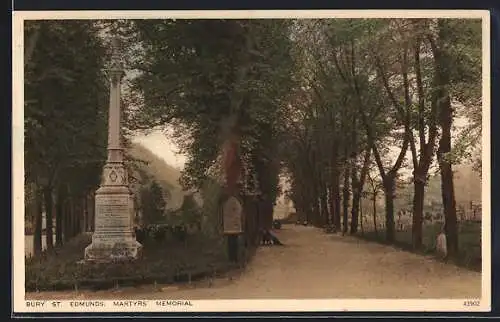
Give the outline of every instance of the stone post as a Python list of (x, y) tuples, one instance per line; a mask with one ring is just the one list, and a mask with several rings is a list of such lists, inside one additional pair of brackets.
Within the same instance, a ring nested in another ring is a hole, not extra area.
[(114, 39), (113, 44), (112, 64), (108, 72), (110, 83), (110, 95), (108, 137), (108, 158), (103, 170), (100, 187), (95, 194), (95, 228), (92, 238), (92, 242), (85, 250), (85, 261), (105, 261), (135, 259), (140, 256), (142, 245), (136, 241), (135, 234), (133, 230), (133, 196), (128, 184), (128, 176), (123, 160), (123, 151), (120, 140), (120, 126), (121, 122), (120, 101), (120, 86), (124, 72), (120, 60), (118, 41)]

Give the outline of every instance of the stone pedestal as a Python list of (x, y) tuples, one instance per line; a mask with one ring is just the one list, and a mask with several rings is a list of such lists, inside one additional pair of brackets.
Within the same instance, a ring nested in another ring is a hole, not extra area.
[(95, 200), (95, 230), (92, 238), (92, 242), (85, 250), (85, 261), (106, 261), (136, 259), (141, 255), (142, 245), (136, 241), (135, 234), (133, 230), (134, 208), (134, 200), (129, 188), (122, 183), (127, 181), (125, 169), (122, 164), (106, 164), (104, 173), (102, 186), (96, 191)]

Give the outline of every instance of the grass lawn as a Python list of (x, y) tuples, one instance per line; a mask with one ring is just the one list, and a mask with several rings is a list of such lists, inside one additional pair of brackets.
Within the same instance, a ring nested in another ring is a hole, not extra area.
[[(106, 264), (98, 263), (83, 264), (77, 263), (83, 259), (85, 247), (91, 243), (91, 235), (85, 234), (77, 237), (60, 248), (45, 253), (39, 257), (27, 259), (25, 267), (25, 283), (26, 291), (58, 290), (79, 288), (104, 289), (117, 286), (134, 285), (153, 283), (172, 283), (178, 281), (186, 281), (209, 276), (213, 276), (241, 266), (232, 262), (228, 261), (225, 243), (218, 240), (208, 238), (201, 235), (192, 235), (188, 237), (186, 242), (177, 241), (172, 238), (159, 242), (151, 240), (143, 243), (143, 258), (135, 261), (110, 263)], [(246, 255), (244, 248), (240, 246), (241, 258)]]
[[(452, 261), (457, 265), (477, 271), (481, 271), (481, 222), (476, 222), (471, 221), (459, 223), (459, 256)], [(423, 246), (422, 253), (431, 254), (435, 253), (436, 239), (441, 227), (441, 223), (426, 223), (423, 228)], [(412, 251), (412, 237), (411, 226), (408, 226), (405, 230), (397, 231), (395, 237), (396, 240), (395, 245), (406, 250)], [(365, 229), (364, 233), (359, 233), (359, 237), (369, 240), (385, 243), (385, 230), (379, 230), (377, 235), (374, 230), (366, 231)]]

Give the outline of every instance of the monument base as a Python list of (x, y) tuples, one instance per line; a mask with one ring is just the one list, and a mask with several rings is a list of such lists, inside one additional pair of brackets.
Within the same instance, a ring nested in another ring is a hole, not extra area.
[[(92, 243), (85, 249), (84, 260), (89, 261), (108, 262), (134, 260), (141, 257), (142, 250), (142, 246), (136, 239), (133, 230), (133, 217), (134, 213), (133, 198), (127, 186), (120, 185), (118, 186), (102, 186), (96, 191), (95, 202), (95, 231), (92, 237)], [(115, 179), (112, 175), (114, 171), (111, 171), (110, 178)]]
[(121, 261), (134, 260), (139, 259), (142, 255), (142, 245), (135, 240), (121, 240), (114, 243), (107, 242), (105, 243), (101, 243), (97, 241), (93, 241), (90, 245), (85, 248), (84, 260), (88, 262), (106, 262)]

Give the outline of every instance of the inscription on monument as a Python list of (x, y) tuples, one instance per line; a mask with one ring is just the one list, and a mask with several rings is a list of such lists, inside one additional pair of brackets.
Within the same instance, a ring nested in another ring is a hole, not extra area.
[(110, 195), (96, 195), (96, 214), (99, 214), (96, 217), (96, 233), (100, 231), (113, 232), (113, 231), (120, 232), (126, 230), (130, 225), (130, 220), (129, 195), (120, 196)]
[(222, 208), (223, 220), (223, 228), (225, 234), (238, 234), (242, 232), (242, 214), (243, 210), (242, 206), (240, 202), (236, 197), (232, 196), (224, 203)]

